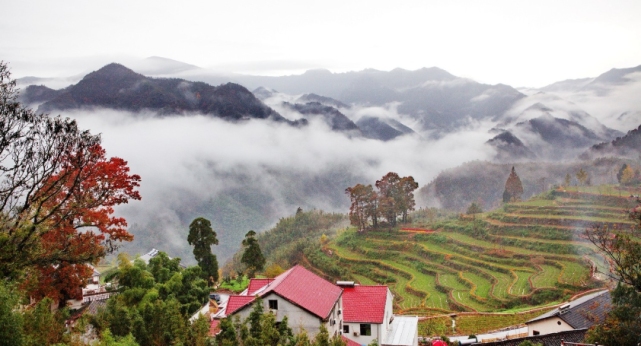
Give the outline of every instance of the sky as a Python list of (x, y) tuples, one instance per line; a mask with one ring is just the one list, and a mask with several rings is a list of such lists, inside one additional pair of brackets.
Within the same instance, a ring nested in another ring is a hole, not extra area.
[(14, 76), (61, 77), (86, 73), (113, 61), (122, 63), (151, 56), (165, 57), (226, 73), (273, 75), (298, 74), (308, 69), (323, 68), (338, 72), (371, 68), (386, 70), (397, 68), (413, 69), (436, 66), (456, 75), (491, 84), (503, 83), (518, 87), (541, 87), (560, 80), (596, 76), (612, 68), (634, 67), (641, 63), (641, 0), (522, 1), (505, 0), (397, 1), (296, 1), (198, 1), (120, 0), (100, 1), (0, 0), (3, 15), (0, 24), (0, 60), (10, 62)]

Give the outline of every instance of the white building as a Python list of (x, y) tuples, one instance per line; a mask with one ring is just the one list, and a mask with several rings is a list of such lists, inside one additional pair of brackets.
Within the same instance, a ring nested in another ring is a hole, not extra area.
[(366, 345), (376, 339), (380, 345), (401, 346), (418, 346), (418, 316), (393, 316), (393, 297), (387, 286), (371, 286), (357, 285), (352, 282), (339, 282), (335, 285), (321, 278), (301, 266), (295, 266), (273, 279), (252, 279), (247, 289), (239, 295), (233, 295), (220, 306), (220, 311), (213, 315), (212, 330), (218, 325), (217, 320), (229, 316), (239, 316), (242, 321), (248, 318), (257, 296), (261, 298), (264, 310), (275, 314), (277, 322), (281, 322), (286, 315), (291, 329), (296, 333), (304, 329), (312, 339), (320, 330), (320, 326), (324, 324), (331, 336), (341, 335), (350, 344)]
[(603, 321), (607, 313), (611, 308), (611, 300), (609, 291), (600, 291), (580, 298), (562, 305), (560, 307), (531, 320), (526, 322), (528, 329), (528, 336), (534, 336), (579, 329), (590, 328), (597, 321)]

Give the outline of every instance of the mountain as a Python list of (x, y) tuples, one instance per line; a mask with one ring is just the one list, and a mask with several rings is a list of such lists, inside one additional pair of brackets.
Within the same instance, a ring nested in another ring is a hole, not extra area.
[(538, 90), (562, 98), (573, 105), (582, 109), (608, 127), (621, 131), (626, 131), (637, 126), (641, 117), (641, 104), (638, 97), (641, 92), (641, 65), (635, 67), (623, 68), (614, 68), (594, 78), (585, 78), (554, 83)]
[(358, 126), (338, 110), (332, 107), (324, 105), (318, 102), (309, 102), (305, 104), (292, 104), (284, 101), (284, 106), (301, 114), (307, 119), (321, 118), (333, 131), (354, 131), (360, 134), (360, 130)]
[[(582, 168), (587, 172), (593, 185), (606, 184), (613, 184), (612, 171), (621, 167), (625, 160), (616, 158), (603, 158), (591, 161), (573, 161), (554, 162), (492, 163), (484, 161), (476, 161), (465, 163), (457, 167), (445, 170), (427, 185), (422, 186), (416, 193), (417, 205), (428, 206), (436, 206), (450, 210), (463, 212), (474, 202), (481, 206), (483, 210), (489, 210), (500, 207), (505, 184), (513, 165), (523, 185), (524, 193), (521, 199), (525, 200), (535, 195), (548, 191), (554, 184), (563, 185), (566, 173), (572, 176)], [(573, 177), (572, 185), (576, 183)]]
[(600, 75), (590, 82), (583, 87), (584, 89), (595, 88), (600, 88), (604, 86), (610, 85), (619, 85), (627, 83), (630, 79), (627, 77), (631, 74), (637, 72), (641, 72), (641, 65), (635, 67), (618, 69), (614, 68)]
[(49, 101), (55, 98), (64, 93), (66, 89), (55, 90), (43, 85), (29, 85), (26, 89), (21, 92), (19, 96), (19, 101), (26, 104), (33, 104), (45, 102)]
[[(310, 70), (300, 75), (295, 75), (275, 77), (271, 76), (232, 76), (231, 79), (251, 89), (260, 87), (277, 90), (288, 95), (312, 94), (321, 95), (346, 105), (380, 106), (397, 103), (399, 112), (411, 116), (420, 127), (415, 131), (428, 131), (451, 132), (468, 125), (473, 121), (499, 118), (515, 102), (525, 96), (512, 87), (505, 85), (488, 85), (455, 76), (439, 68), (431, 67), (412, 71), (401, 69), (395, 69), (391, 71), (382, 71), (371, 69), (342, 73), (333, 73), (324, 69)], [(302, 99), (301, 102), (313, 101), (342, 108), (339, 104), (330, 104), (328, 100), (314, 99)], [(200, 75), (194, 74), (188, 78), (205, 81), (214, 77), (204, 74)]]
[(599, 157), (610, 156), (627, 157), (633, 159), (638, 159), (641, 155), (641, 125), (637, 128), (630, 131), (625, 135), (621, 137), (617, 137), (614, 141), (600, 143), (593, 146), (580, 157), (583, 159), (587, 159)]
[(262, 101), (263, 101), (273, 96), (278, 93), (276, 90), (269, 89), (262, 87), (261, 87), (254, 89), (252, 92), (256, 97)]
[(245, 88), (237, 84), (230, 83), (216, 87), (200, 82), (191, 82), (180, 79), (160, 79), (146, 77), (118, 64), (113, 63), (87, 75), (78, 83), (69, 87), (51, 100), (43, 104), (38, 108), (38, 112), (51, 112), (57, 110), (66, 110), (98, 107), (137, 112), (147, 110), (151, 110), (161, 115), (188, 113), (190, 112), (208, 114), (221, 118), (237, 120), (249, 118), (270, 119), (278, 121), (286, 121), (283, 117), (264, 104)]
[(601, 138), (594, 133), (594, 132), (575, 122), (564, 119), (555, 118), (548, 114), (517, 124), (516, 128), (533, 134), (537, 134), (541, 139), (555, 147), (564, 148), (572, 148), (588, 146)]
[(503, 131), (498, 135), (487, 141), (487, 144), (494, 148), (497, 153), (494, 160), (501, 162), (511, 162), (532, 160), (536, 158), (536, 154), (526, 147), (523, 142), (509, 131)]
[(497, 150), (496, 160), (503, 162), (508, 161), (521, 161), (525, 159), (562, 160), (574, 158), (588, 147), (603, 140), (603, 138), (584, 126), (574, 121), (554, 117), (547, 112), (538, 117), (518, 123), (509, 130), (496, 136), (486, 143)]
[(516, 101), (503, 115), (498, 123), (498, 127), (502, 129), (498, 136), (487, 142), (492, 147), (497, 151), (495, 159), (501, 162), (531, 160), (531, 159), (550, 160), (572, 159), (594, 144), (604, 141), (610, 141), (623, 133), (605, 126), (597, 119), (575, 104), (553, 93), (538, 92)]
[(388, 119), (372, 116), (363, 116), (355, 123), (361, 130), (366, 138), (376, 139), (384, 141), (388, 141), (403, 135), (415, 133), (412, 129), (408, 127), (396, 120), (392, 119)]
[(171, 59), (156, 56), (152, 56), (130, 64), (132, 69), (139, 73), (147, 75), (169, 75), (195, 70), (202, 70), (202, 68), (194, 65)]
[(317, 102), (327, 106), (338, 108), (349, 108), (350, 106), (340, 101), (333, 99), (329, 97), (322, 96), (312, 93), (310, 94), (305, 94), (301, 96), (296, 100), (301, 103), (313, 102)]
[(583, 78), (579, 79), (571, 79), (553, 83), (549, 85), (539, 89), (540, 91), (549, 92), (565, 92), (569, 91), (573, 92), (579, 90), (589, 83), (595, 79), (592, 78)]

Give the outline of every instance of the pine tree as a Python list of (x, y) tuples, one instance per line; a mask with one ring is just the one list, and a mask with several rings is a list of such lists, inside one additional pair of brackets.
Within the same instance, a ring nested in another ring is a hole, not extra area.
[(519, 201), (521, 200), (523, 192), (523, 187), (521, 181), (516, 172), (514, 166), (513, 166), (510, 174), (506, 182), (503, 197), (504, 202)]
[(263, 255), (259, 245), (258, 241), (255, 237), (256, 233), (251, 229), (246, 235), (242, 243), (245, 249), (241, 258), (241, 263), (245, 264), (247, 268), (249, 277), (253, 278), (256, 272), (261, 272), (264, 268), (266, 261)]
[(202, 270), (203, 277), (208, 283), (212, 284), (218, 281), (219, 277), (218, 270), (218, 262), (216, 256), (212, 253), (211, 246), (219, 243), (215, 233), (211, 226), (211, 222), (204, 218), (200, 217), (193, 220), (189, 227), (188, 243), (194, 246), (193, 253), (198, 264), (198, 265)]

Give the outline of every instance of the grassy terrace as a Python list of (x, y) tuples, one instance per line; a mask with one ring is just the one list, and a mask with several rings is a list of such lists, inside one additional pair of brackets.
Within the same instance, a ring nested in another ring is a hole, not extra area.
[[(342, 232), (327, 245), (327, 260), (351, 271), (353, 279), (365, 284), (388, 284), (395, 297), (394, 310), (399, 313), (429, 316), (458, 312), (457, 332), (463, 334), (478, 333), (524, 322), (548, 310), (553, 305), (563, 301), (574, 294), (602, 286), (601, 282), (592, 277), (591, 265), (605, 271), (602, 259), (582, 233), (594, 224), (627, 224), (626, 199), (618, 197), (618, 190), (611, 187), (600, 189), (614, 194), (598, 195), (599, 188), (593, 186), (587, 193), (571, 190), (554, 192), (553, 199), (543, 199), (507, 204), (502, 209), (470, 217), (456, 216), (430, 225), (418, 216), (420, 222), (406, 227), (435, 229), (434, 232), (401, 231), (397, 228), (358, 233), (353, 228)], [(447, 318), (436, 318), (420, 322), (420, 335), (440, 335), (441, 322), (446, 321), (451, 333), (451, 320)]]

